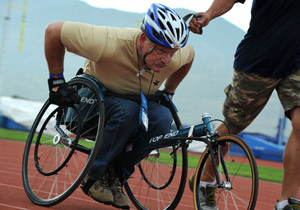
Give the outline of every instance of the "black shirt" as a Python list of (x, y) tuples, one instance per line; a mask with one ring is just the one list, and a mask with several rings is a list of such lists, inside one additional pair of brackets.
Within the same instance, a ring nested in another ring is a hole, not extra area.
[[(296, 70), (300, 68), (300, 0), (253, 0), (250, 25), (248, 30), (244, 38), (239, 44), (235, 55), (234, 68), (240, 71), (257, 73), (262, 76), (267, 77), (279, 78), (284, 77), (292, 73)], [(238, 1), (243, 3), (243, 0)]]

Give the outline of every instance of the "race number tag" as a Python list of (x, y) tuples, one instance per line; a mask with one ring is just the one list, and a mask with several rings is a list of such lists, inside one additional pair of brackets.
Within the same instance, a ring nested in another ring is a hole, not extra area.
[(141, 94), (141, 103), (140, 108), (139, 121), (140, 123), (138, 124), (142, 125), (142, 126), (145, 130), (147, 133), (148, 129), (149, 120), (148, 117), (148, 111), (147, 100), (142, 91)]

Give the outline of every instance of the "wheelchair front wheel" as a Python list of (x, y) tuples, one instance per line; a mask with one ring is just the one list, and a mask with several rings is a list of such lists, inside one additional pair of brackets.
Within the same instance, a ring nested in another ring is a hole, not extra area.
[(22, 171), (22, 178), (25, 191), (28, 197), (34, 204), (44, 206), (50, 206), (58, 204), (72, 194), (80, 184), (90, 168), (99, 148), (101, 141), (104, 125), (104, 104), (100, 97), (99, 90), (94, 83), (84, 78), (80, 78), (75, 77), (69, 83), (77, 92), (81, 99), (80, 103), (71, 107), (63, 108), (50, 104), (48, 100), (41, 109), (36, 118), (29, 133), (23, 156)]
[[(258, 171), (256, 161), (251, 149), (245, 141), (238, 136), (230, 135), (224, 135), (218, 138), (217, 142), (213, 145), (214, 149), (214, 153), (218, 163), (217, 170), (220, 178), (221, 186), (217, 186), (215, 190), (215, 199), (218, 209), (254, 210), (255, 208), (258, 192), (258, 185), (259, 181), (258, 176)], [(200, 188), (200, 180), (202, 176), (208, 177), (212, 180), (215, 179), (215, 175), (205, 166), (211, 163), (209, 156), (209, 149), (207, 148), (202, 155), (200, 159), (196, 170), (193, 189), (194, 206), (196, 210), (203, 210), (202, 206), (200, 202), (203, 194)]]

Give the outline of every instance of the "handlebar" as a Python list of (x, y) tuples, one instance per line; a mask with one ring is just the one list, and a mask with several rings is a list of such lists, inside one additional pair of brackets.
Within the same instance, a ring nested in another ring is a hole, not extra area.
[[(191, 17), (193, 17), (191, 18), (195, 17), (197, 21), (201, 19), (201, 15), (198, 13), (190, 13), (188, 14), (183, 17), (183, 19), (186, 23)], [(199, 28), (200, 34), (199, 32), (200, 36), (203, 32), (202, 27)], [(188, 27), (189, 31), (191, 31), (191, 27), (189, 25)]]

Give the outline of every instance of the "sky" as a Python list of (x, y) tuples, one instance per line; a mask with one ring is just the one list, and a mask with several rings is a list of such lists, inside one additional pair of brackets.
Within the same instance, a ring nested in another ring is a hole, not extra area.
[[(121, 0), (81, 0), (93, 6), (103, 8), (112, 8), (125, 11), (133, 12), (137, 12), (141, 13), (146, 12), (150, 5), (157, 1), (149, 0), (125, 0), (127, 1)], [(233, 24), (245, 31), (248, 29), (250, 18), (250, 13), (252, 2), (253, 1), (249, 0), (242, 4), (238, 3), (234, 5), (234, 7), (228, 12), (222, 16), (224, 18)], [(212, 0), (199, 0), (198, 2), (195, 0), (183, 0), (185, 1), (177, 0), (161, 0), (158, 2), (174, 9), (179, 8), (183, 8), (188, 9), (192, 11), (198, 12), (202, 12), (208, 9), (212, 2)]]

